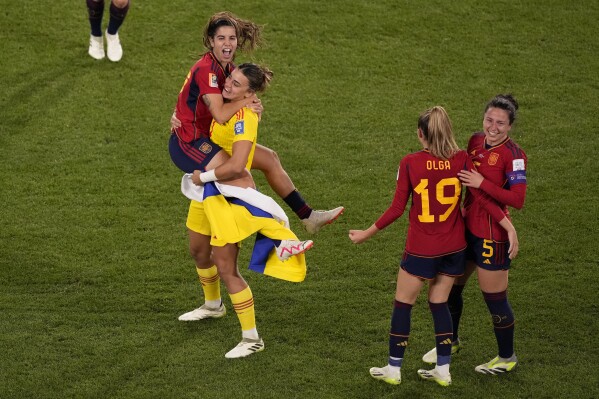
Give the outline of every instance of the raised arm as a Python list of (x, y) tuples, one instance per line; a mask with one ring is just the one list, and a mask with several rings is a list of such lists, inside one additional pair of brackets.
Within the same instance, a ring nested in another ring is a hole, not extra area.
[(202, 99), (208, 108), (214, 120), (220, 124), (224, 124), (235, 115), (235, 113), (245, 106), (250, 106), (255, 100), (259, 101), (255, 95), (241, 100), (225, 103), (221, 94), (204, 94)]

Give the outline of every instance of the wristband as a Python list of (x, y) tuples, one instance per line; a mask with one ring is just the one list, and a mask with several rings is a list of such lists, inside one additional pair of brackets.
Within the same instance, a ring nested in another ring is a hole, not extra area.
[(218, 180), (215, 174), (215, 169), (213, 169), (206, 172), (200, 173), (199, 177), (201, 181), (201, 182), (205, 183), (209, 182), (216, 181)]

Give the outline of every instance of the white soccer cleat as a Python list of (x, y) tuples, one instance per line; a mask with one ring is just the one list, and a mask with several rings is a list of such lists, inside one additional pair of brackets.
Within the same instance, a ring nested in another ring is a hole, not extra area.
[(222, 303), (218, 309), (209, 308), (204, 304), (198, 308), (186, 313), (182, 314), (178, 319), (180, 321), (195, 321), (204, 319), (209, 318), (220, 318), (226, 315), (226, 309)]
[(105, 53), (103, 43), (103, 38), (102, 36), (98, 37), (91, 35), (90, 36), (90, 42), (88, 52), (89, 55), (95, 59), (100, 60), (104, 58), (105, 57)]
[(484, 374), (488, 374), (492, 375), (503, 374), (509, 372), (515, 368), (518, 362), (516, 357), (514, 354), (511, 358), (507, 359), (503, 359), (498, 356), (488, 362), (475, 367), (475, 371)]
[(282, 240), (279, 246), (276, 247), (276, 253), (278, 257), (282, 262), (288, 259), (293, 256), (303, 253), (308, 250), (313, 246), (313, 241), (309, 240), (304, 241), (292, 240)]
[(237, 358), (245, 357), (264, 350), (264, 343), (261, 338), (255, 339), (243, 338), (241, 342), (234, 348), (225, 354), (225, 357), (230, 359)]
[(123, 53), (122, 47), (119, 38), (118, 31), (116, 34), (112, 35), (107, 32), (106, 31), (107, 52), (107, 56), (110, 61), (117, 62), (121, 60)]
[(451, 385), (451, 375), (447, 374), (446, 376), (442, 376), (436, 369), (429, 370), (419, 369), (417, 372), (422, 379), (435, 382), (442, 386), (447, 386)]
[(330, 224), (338, 218), (344, 211), (344, 207), (338, 207), (331, 210), (326, 211), (318, 210), (313, 210), (308, 218), (301, 220), (303, 225), (307, 232), (311, 234), (316, 234), (324, 225)]
[[(423, 362), (430, 364), (436, 364), (437, 360), (437, 353), (436, 348), (433, 348), (422, 357)], [(459, 340), (452, 343), (451, 354), (453, 355), (457, 353), (461, 348), (461, 345)]]
[(382, 368), (372, 367), (369, 371), (371, 376), (376, 379), (381, 380), (387, 383), (394, 385), (399, 385), (401, 382), (401, 370), (399, 369), (396, 371), (390, 369), (388, 365)]

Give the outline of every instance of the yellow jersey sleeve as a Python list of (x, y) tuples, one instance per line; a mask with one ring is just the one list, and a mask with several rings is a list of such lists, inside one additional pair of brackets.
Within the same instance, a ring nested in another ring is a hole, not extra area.
[(220, 146), (231, 156), (233, 144), (238, 141), (250, 141), (253, 143), (246, 167), (248, 170), (251, 168), (257, 140), (258, 120), (258, 115), (248, 108), (242, 108), (228, 121), (224, 124), (218, 124), (213, 119), (211, 127), (211, 140), (215, 143)]

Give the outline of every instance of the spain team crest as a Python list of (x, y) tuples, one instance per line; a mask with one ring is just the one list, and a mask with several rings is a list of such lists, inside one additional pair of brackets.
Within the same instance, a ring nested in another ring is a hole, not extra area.
[(495, 153), (491, 152), (493, 153), (490, 153), (488, 161), (488, 164), (492, 166), (496, 164), (499, 158), (499, 154)]
[(212, 146), (209, 143), (205, 142), (200, 145), (199, 150), (205, 154), (209, 154), (212, 150)]

